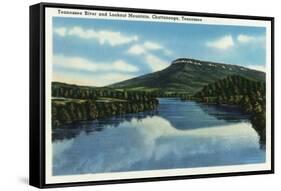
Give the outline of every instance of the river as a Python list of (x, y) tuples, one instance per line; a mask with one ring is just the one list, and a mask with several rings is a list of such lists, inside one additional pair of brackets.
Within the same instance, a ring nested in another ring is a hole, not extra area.
[(249, 121), (249, 116), (243, 113), (239, 108), (231, 106), (221, 106), (198, 103), (191, 101), (182, 102), (177, 98), (160, 98), (157, 111), (145, 112), (134, 114), (127, 114), (121, 117), (119, 116), (97, 121), (87, 121), (65, 126), (62, 128), (53, 130), (53, 139), (52, 143), (53, 153), (53, 175), (70, 175), (94, 173), (115, 172), (164, 169), (186, 168), (231, 165), (261, 163), (265, 162), (265, 150), (260, 148), (259, 141), (259, 137)]

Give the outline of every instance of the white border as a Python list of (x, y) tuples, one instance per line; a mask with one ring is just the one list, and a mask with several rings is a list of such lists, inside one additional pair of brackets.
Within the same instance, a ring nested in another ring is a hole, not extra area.
[[(201, 22), (193, 21), (176, 21), (157, 19), (148, 19), (104, 17), (100, 16), (70, 15), (58, 15), (58, 9), (62, 10), (77, 11), (84, 11), (86, 10), (58, 8), (47, 8), (45, 10), (45, 65), (46, 63), (45, 70), (46, 82), (45, 86), (46, 90), (46, 98), (45, 102), (46, 108), (46, 126), (45, 130), (46, 140), (45, 144), (46, 156), (46, 175), (46, 184), (62, 183), (81, 182), (111, 180), (157, 177), (188, 175), (213, 174), (222, 173), (255, 171), (270, 170), (271, 168), (271, 141), (267, 141), (266, 144), (266, 162), (261, 164), (239, 165), (212, 167), (189, 168), (183, 169), (155, 170), (149, 171), (120, 172), (122, 173), (107, 173), (89, 174), (79, 175), (57, 176), (52, 176), (52, 155), (51, 122), (51, 92), (52, 70), (52, 52), (53, 42), (52, 21), (52, 17), (62, 17), (85, 18), (105, 19), (116, 20), (144, 21), (151, 22), (163, 22), (186, 23), (208, 24), (223, 25), (250, 26), (266, 27), (266, 100), (268, 104), (266, 104), (266, 110), (271, 111), (271, 21), (266, 21), (254, 20), (205, 17), (184, 16), (192, 18), (199, 18), (203, 20)], [(266, 139), (271, 140), (271, 113), (267, 111), (266, 116)], [(154, 14), (140, 13), (144, 15), (161, 15), (159, 14)], [(110, 12), (108, 11), (101, 11), (88, 10), (93, 12)], [(116, 13), (119, 11), (109, 11)], [(182, 17), (177, 15), (174, 17)]]

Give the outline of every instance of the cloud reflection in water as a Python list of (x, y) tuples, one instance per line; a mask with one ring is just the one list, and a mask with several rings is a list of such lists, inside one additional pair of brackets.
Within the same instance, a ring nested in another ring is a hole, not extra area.
[(170, 121), (158, 116), (148, 117), (140, 121), (135, 119), (121, 123), (117, 129), (109, 125), (102, 131), (96, 131), (87, 134), (83, 132), (75, 138), (61, 141), (57, 141), (53, 143), (53, 171), (54, 175), (84, 174), (91, 173), (114, 172), (161, 169), (212, 166), (243, 164), (264, 162), (264, 151), (259, 149), (258, 139), (258, 135), (252, 128), (250, 123), (246, 122), (242, 122), (229, 125), (215, 127), (184, 130), (177, 129), (171, 125)]

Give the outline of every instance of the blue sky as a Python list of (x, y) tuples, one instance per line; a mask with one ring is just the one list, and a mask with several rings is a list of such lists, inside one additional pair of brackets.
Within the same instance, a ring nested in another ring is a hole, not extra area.
[(170, 65), (171, 61), (180, 57), (184, 57), (239, 65), (260, 70), (264, 70), (265, 64), (265, 28), (261, 27), (230, 26), (222, 25), (211, 25), (155, 22), (90, 19), (53, 17), (53, 80), (58, 81), (83, 85), (102, 86), (111, 84), (145, 74), (161, 70)]

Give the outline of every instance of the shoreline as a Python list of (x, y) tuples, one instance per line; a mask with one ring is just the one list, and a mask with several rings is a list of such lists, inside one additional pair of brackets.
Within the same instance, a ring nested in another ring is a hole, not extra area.
[(52, 100), (52, 128), (58, 128), (64, 125), (69, 124), (80, 121), (95, 120), (103, 119), (107, 117), (120, 116), (129, 113), (137, 113), (147, 111), (153, 111), (158, 107), (159, 103), (158, 99), (154, 99), (147, 101), (139, 102), (126, 100), (128, 101), (99, 102), (95, 100), (84, 100), (79, 102), (71, 101), (66, 101), (62, 99), (61, 100), (55, 99), (57, 100)]

